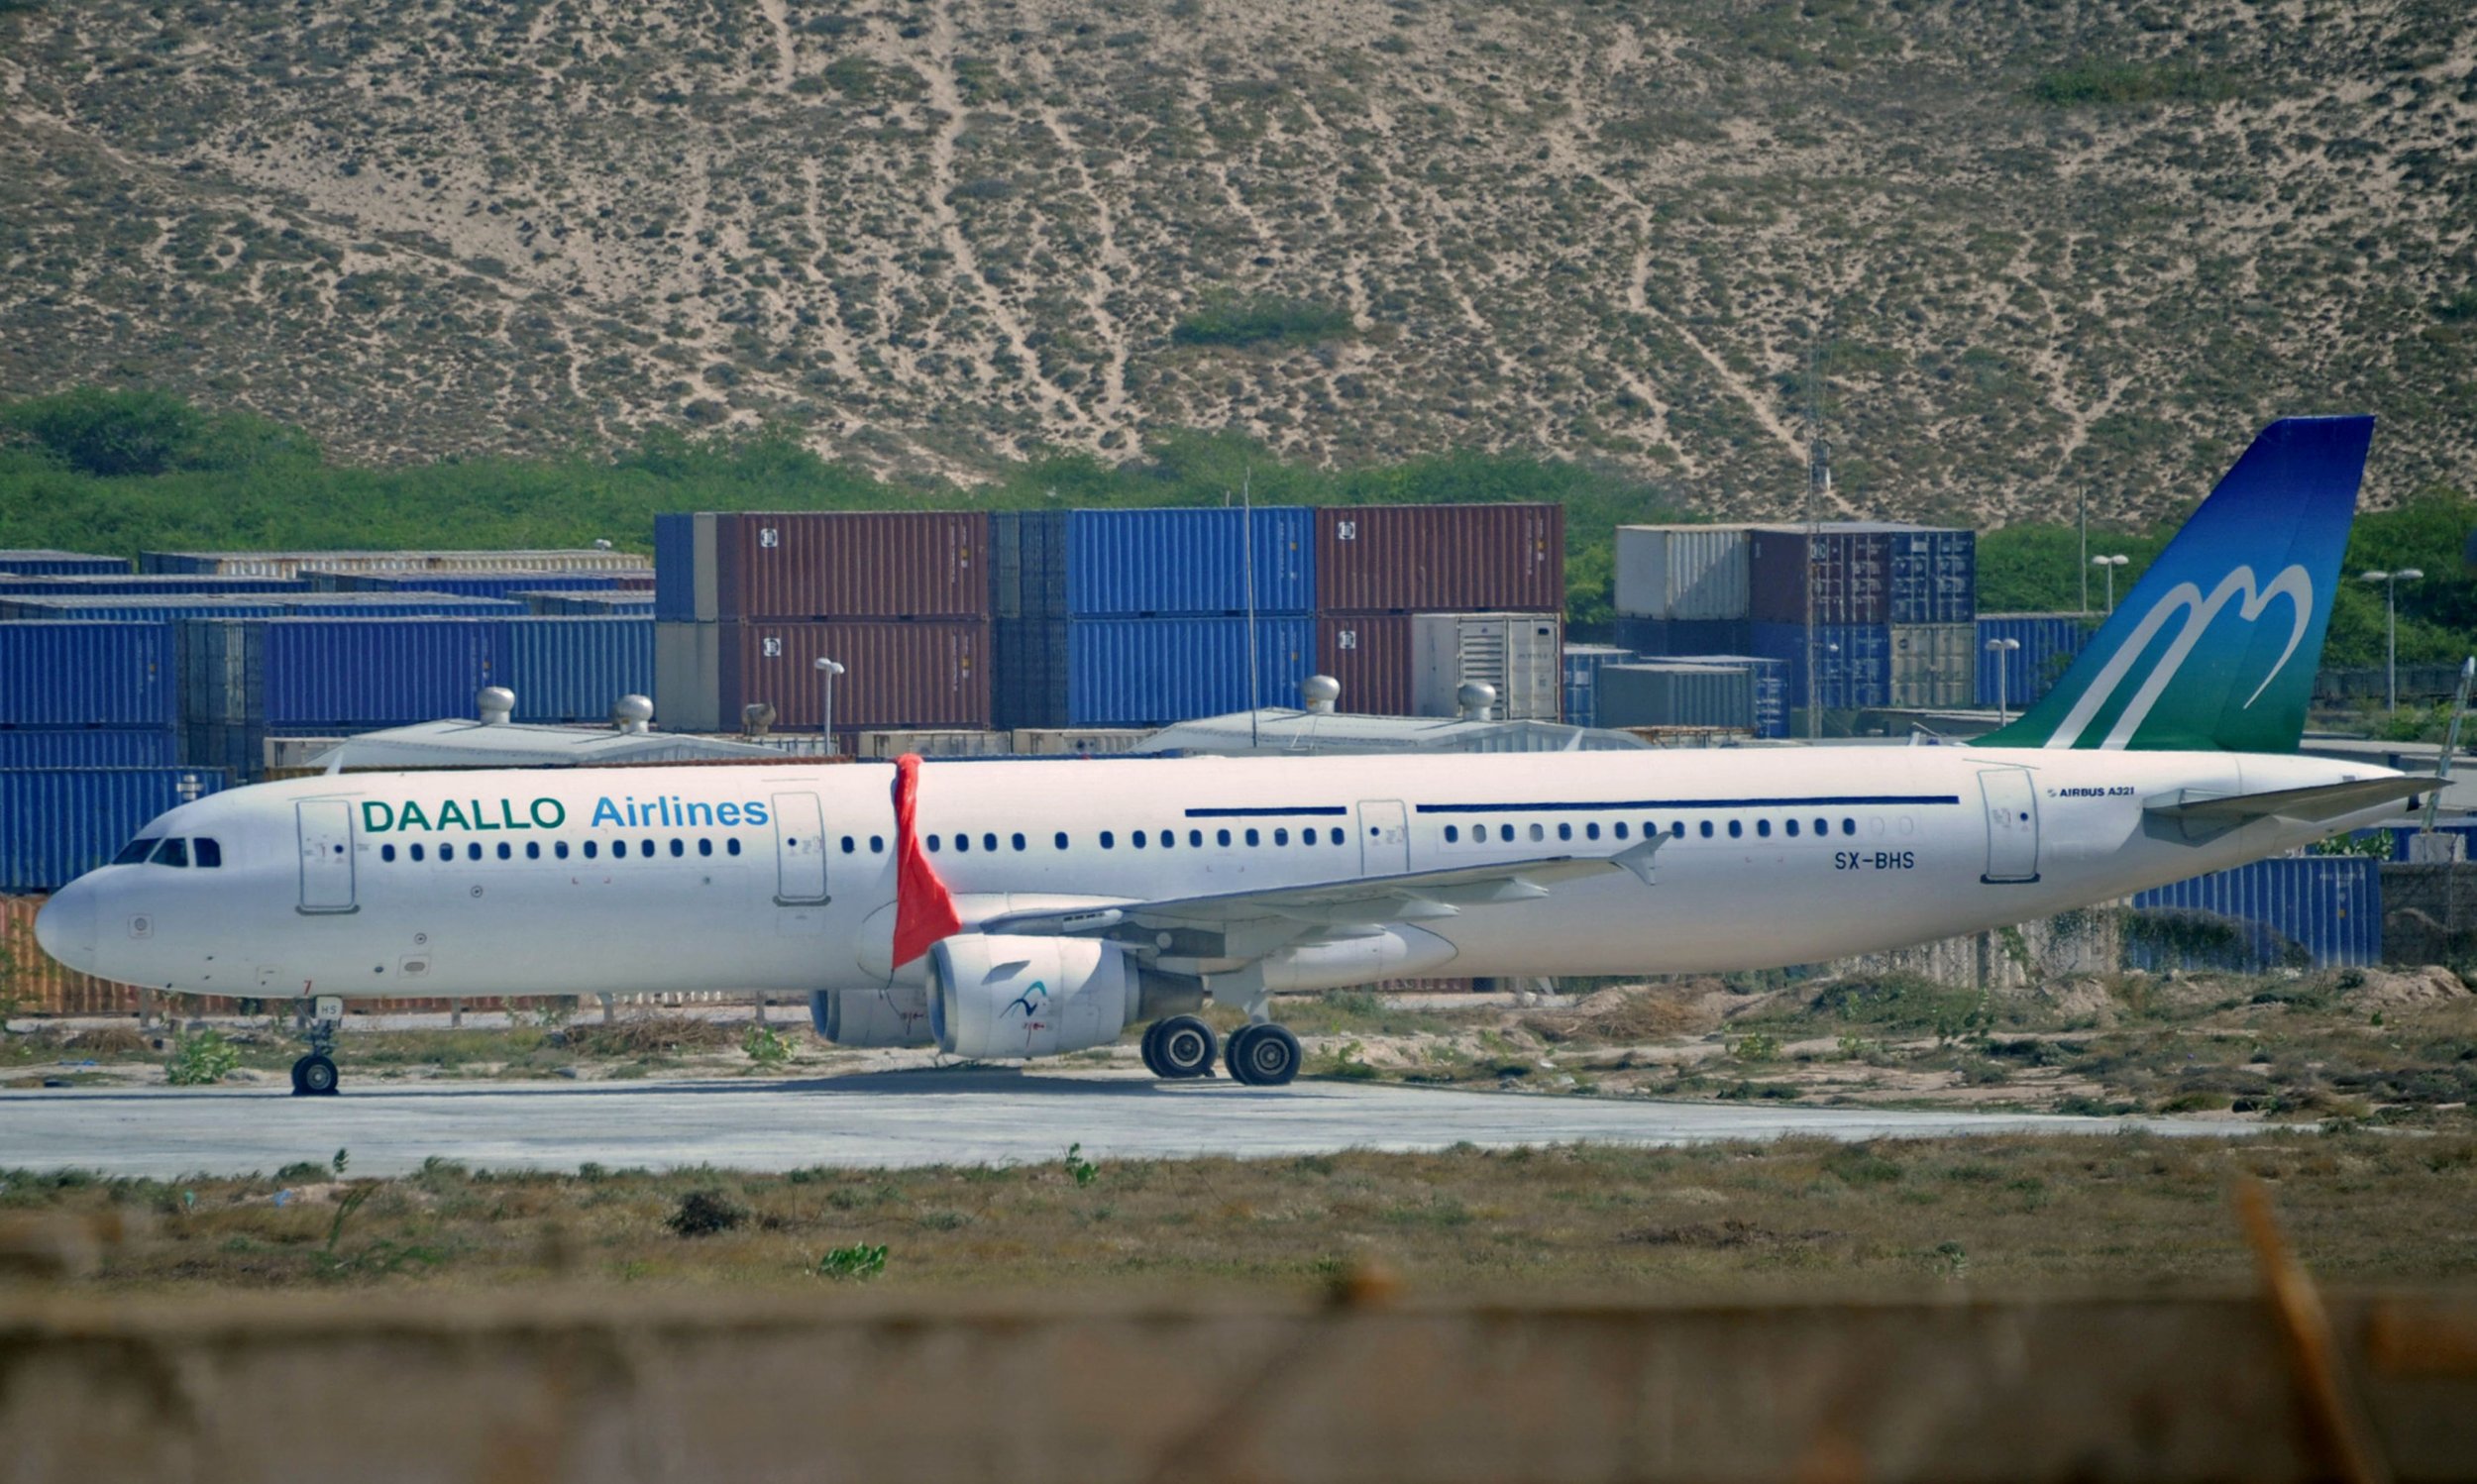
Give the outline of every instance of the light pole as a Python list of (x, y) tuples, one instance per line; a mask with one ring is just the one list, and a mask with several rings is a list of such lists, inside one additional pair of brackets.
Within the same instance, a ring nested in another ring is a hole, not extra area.
[(1991, 638), (1985, 642), (1984, 649), (1996, 656), (1995, 671), (1997, 680), (1999, 726), (2005, 724), (2008, 707), (2008, 654), (2020, 649), (2020, 641), (2012, 638)]
[(2120, 554), (2099, 556), (2091, 558), (2091, 565), (2104, 569), (2106, 573), (2107, 611), (2111, 614), (2115, 603), (2113, 588), (2115, 570), (2128, 564), (2129, 558)]
[(2387, 609), (2387, 648), (2386, 681), (2387, 709), (2397, 710), (2396, 664), (2396, 585), (2399, 581), (2417, 581), (2424, 575), (2419, 569), (2401, 569), (2394, 572), (2369, 571), (2361, 575), (2365, 582), (2382, 583), (2386, 586)]
[(831, 728), (833, 684), (835, 678), (845, 672), (845, 667), (832, 659), (820, 656), (812, 662), (822, 681), (822, 702), (820, 732), (826, 753), (831, 756), (836, 750)]

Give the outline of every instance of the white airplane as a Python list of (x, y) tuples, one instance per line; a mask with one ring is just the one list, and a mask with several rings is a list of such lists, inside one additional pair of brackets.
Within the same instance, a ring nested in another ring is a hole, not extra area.
[[(2055, 689), (2012, 726), (1966, 746), (1376, 758), (1042, 760), (346, 775), (278, 782), (216, 795), (162, 813), (117, 859), (58, 892), (36, 925), (44, 949), (83, 972), (165, 991), (268, 999), (738, 991), (808, 993), (818, 1031), (845, 1046), (930, 1045), (970, 1058), (1034, 1058), (1103, 1044), (1145, 1021), (1144, 1061), (1165, 1079), (1209, 1074), (1221, 1047), (1198, 1009), (1207, 999), (1246, 1011), (1225, 1057), (1238, 1081), (1278, 1086), (1299, 1070), (1299, 1042), (1266, 1014), (1271, 996), (1403, 977), (1722, 972), (1819, 961), (2022, 921), (2278, 853), (2390, 814), (2433, 780), (2295, 755), (2372, 427), (2362, 418), (2285, 419), (2258, 437)], [(332, 1093), (338, 1073), (322, 1044), (293, 1069), (296, 1093)]]

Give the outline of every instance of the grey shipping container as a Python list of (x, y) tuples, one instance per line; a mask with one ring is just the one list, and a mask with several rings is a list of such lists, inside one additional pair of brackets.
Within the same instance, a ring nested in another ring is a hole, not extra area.
[(0, 572), (26, 577), (45, 576), (81, 576), (127, 574), (132, 570), (127, 558), (45, 549), (0, 549)]
[(1564, 513), (1561, 504), (1369, 505), (1319, 509), (1315, 566), (1319, 610), (1327, 612), (1501, 611), (1562, 612), (1564, 606)]
[(305, 570), (375, 573), (416, 573), (424, 571), (534, 571), (618, 573), (644, 570), (648, 562), (644, 555), (595, 548), (493, 551), (361, 551), (141, 552), (138, 569), (145, 573), (188, 573), (290, 578)]
[(1631, 651), (1608, 645), (1565, 644), (1562, 651), (1562, 718), (1568, 723), (1586, 726), (1596, 725), (1595, 689), (1597, 673), (1607, 665), (1633, 662), (1638, 657)]
[(833, 681), (833, 722), (838, 733), (899, 728), (979, 729), (991, 724), (991, 629), (985, 621), (846, 620), (833, 622), (655, 624), (656, 719), (673, 730), (715, 732), (738, 729), (745, 705), (763, 702), (776, 708), (775, 726), (786, 731), (815, 730), (822, 720), (824, 681), (813, 661), (830, 658), (845, 668)]
[(2259, 861), (2136, 894), (2123, 932), (2126, 965), (2156, 971), (2191, 967), (2251, 971), (2281, 968), (2364, 967), (2380, 963), (2383, 931), (2382, 862), (2362, 857), (2302, 857)]
[(1608, 666), (1599, 672), (1598, 683), (1599, 725), (1610, 727), (1710, 727), (1752, 731), (1754, 727), (1754, 684), (1751, 672), (1742, 668), (1640, 663)]
[(78, 876), (107, 863), (157, 814), (224, 788), (229, 780), (222, 771), (202, 768), (0, 769), (0, 893), (52, 892)]
[(1646, 663), (1687, 664), (1699, 667), (1744, 668), (1750, 673), (1754, 689), (1755, 735), (1766, 738), (1783, 738), (1789, 735), (1788, 721), (1792, 704), (1788, 691), (1789, 665), (1782, 659), (1739, 654), (1685, 654), (1681, 655), (1648, 655), (1641, 657)]
[(1889, 705), (1906, 708), (1957, 709), (1972, 705), (1977, 677), (1975, 624), (1895, 624), (1888, 627), (1890, 649)]
[(167, 625), (153, 623), (20, 621), (0, 623), (0, 726), (171, 726), (180, 716), (180, 692), (173, 633)]
[(1416, 613), (1411, 620), (1412, 700), (1415, 714), (1445, 717), (1458, 714), (1457, 691), (1462, 683), (1475, 682), (1494, 687), (1496, 720), (1559, 720), (1562, 696), (1562, 622), (1560, 616), (1529, 613)]
[(1618, 526), (1615, 535), (1615, 607), (1618, 614), (1656, 619), (1744, 620), (1750, 616), (1749, 536), (1744, 527), (1675, 525)]

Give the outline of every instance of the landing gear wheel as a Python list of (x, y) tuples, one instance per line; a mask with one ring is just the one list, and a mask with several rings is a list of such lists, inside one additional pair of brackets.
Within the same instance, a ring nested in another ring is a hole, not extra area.
[(1230, 1038), (1227, 1060), (1234, 1078), (1249, 1086), (1281, 1086), (1293, 1081), (1300, 1067), (1303, 1053), (1295, 1036), (1281, 1025), (1269, 1022), (1244, 1026)]
[(1157, 1043), (1166, 1021), (1158, 1021), (1147, 1027), (1141, 1038), (1140, 1053), (1144, 1066), (1157, 1077), (1168, 1078), (1171, 1074), (1165, 1071), (1157, 1056)]
[(1194, 1015), (1179, 1015), (1157, 1022), (1147, 1039), (1150, 1046), (1150, 1063), (1158, 1075), (1170, 1080), (1185, 1080), (1209, 1075), (1218, 1049), (1214, 1032), (1208, 1023)]
[(339, 1075), (336, 1065), (328, 1056), (313, 1053), (294, 1062), (292, 1073), (294, 1095), (312, 1097), (334, 1096), (337, 1091)]

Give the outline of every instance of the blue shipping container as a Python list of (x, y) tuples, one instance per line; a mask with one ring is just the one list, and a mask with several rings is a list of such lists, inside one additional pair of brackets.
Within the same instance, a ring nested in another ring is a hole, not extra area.
[(1647, 663), (1676, 663), (1748, 669), (1753, 679), (1755, 735), (1765, 738), (1786, 738), (1789, 734), (1788, 720), (1792, 704), (1787, 686), (1789, 668), (1783, 660), (1764, 656), (1720, 654), (1716, 655), (1645, 656)]
[[(2000, 702), (2015, 713), (2044, 695), (2080, 653), (2096, 620), (2075, 613), (1982, 615), (1976, 620), (1977, 656), (1976, 703), (1983, 707), (1995, 707)], [(1999, 654), (1987, 650), (1989, 640), (2013, 639), (2019, 648)]]
[(1596, 684), (1599, 671), (1608, 665), (1632, 663), (1637, 656), (1631, 651), (1607, 645), (1567, 644), (1562, 649), (1562, 708), (1564, 721), (1573, 725), (1596, 726)]
[(413, 618), (292, 618), (195, 621), (182, 625), (180, 663), (186, 721), (269, 728), (366, 729), (475, 714), (477, 692), (507, 676), (509, 619), (417, 617)]
[(0, 769), (76, 769), (169, 767), (180, 761), (176, 729), (165, 726), (135, 728), (81, 728), (75, 727), (0, 728)]
[(473, 597), (505, 598), (524, 591), (579, 591), (611, 590), (617, 586), (621, 573), (568, 573), (533, 571), (501, 572), (462, 572), (436, 571), (413, 574), (308, 573), (308, 581), (318, 591), (344, 593), (449, 593)]
[(214, 596), (299, 592), (311, 590), (308, 583), (299, 580), (182, 575), (141, 575), (117, 574), (100, 576), (37, 577), (0, 576), (0, 597), (142, 597), (171, 595)]
[(1894, 529), (1887, 537), (1888, 622), (1895, 624), (1967, 623), (1975, 616), (1976, 587), (1975, 531), (1962, 528)]
[(608, 719), (613, 702), (624, 693), (652, 695), (654, 684), (654, 622), (651, 617), (530, 617), (505, 619), (507, 663), (499, 684), (510, 688), (516, 695), (515, 720), (522, 722), (599, 722)]
[(1253, 609), (1261, 615), (1312, 612), (1315, 599), (1315, 513), (1306, 507), (1270, 506), (1252, 509), (1193, 508), (1016, 512), (1000, 518), (993, 532), (997, 610), (1002, 617), (1076, 617), (1241, 614), (1249, 608), (1248, 551), (1253, 551)]
[(695, 522), (692, 514), (657, 514), (654, 527), (655, 616), (666, 621), (695, 621)]
[(165, 624), (140, 623), (24, 621), (0, 623), (0, 726), (169, 726), (178, 719), (178, 677), (172, 635)]
[(1812, 702), (1825, 710), (1882, 707), (1889, 705), (1891, 638), (1888, 625), (1819, 624), (1811, 632), (1801, 625), (1758, 622), (1753, 627), (1752, 654), (1784, 662), (1786, 692), (1791, 710), (1804, 709), (1809, 702), (1808, 663), (1810, 651), (1816, 661)]
[[(1007, 623), (999, 626), (999, 667), (995, 677), (1001, 726), (1144, 726), (1244, 710), (1249, 704), (1246, 622), (1242, 617), (1194, 616), (1162, 618), (1113, 618)], [(1313, 669), (1316, 653), (1316, 621), (1303, 615), (1282, 615), (1256, 619), (1255, 700), (1266, 705), (1291, 704), (1299, 681)]]
[(578, 592), (525, 590), (506, 594), (510, 599), (523, 601), (531, 613), (550, 616), (641, 617), (651, 619), (656, 613), (653, 593), (641, 590), (583, 591)]
[(87, 576), (127, 574), (132, 570), (129, 560), (124, 558), (42, 549), (0, 550), (0, 572), (23, 577), (50, 576)]
[(149, 597), (40, 598), (0, 597), (0, 620), (17, 621), (35, 619), (166, 623), (184, 619), (295, 616), (434, 616), (523, 612), (525, 605), (508, 600), (434, 593), (302, 593), (260, 594), (222, 598), (179, 595)]
[(0, 769), (0, 893), (49, 892), (109, 861), (153, 817), (179, 804), (222, 790), (229, 781), (220, 770), (179, 768), (92, 769)]
[(2380, 861), (2355, 857), (2306, 857), (2259, 861), (2136, 894), (2125, 926), (2125, 964), (2157, 972), (2180, 968), (2214, 968), (2238, 971), (2296, 968), (2365, 967), (2380, 963), (2382, 927)]
[(1692, 653), (1746, 653), (1753, 649), (1753, 626), (1749, 620), (1669, 620), (1620, 616), (1614, 623), (1613, 643), (1641, 655)]

